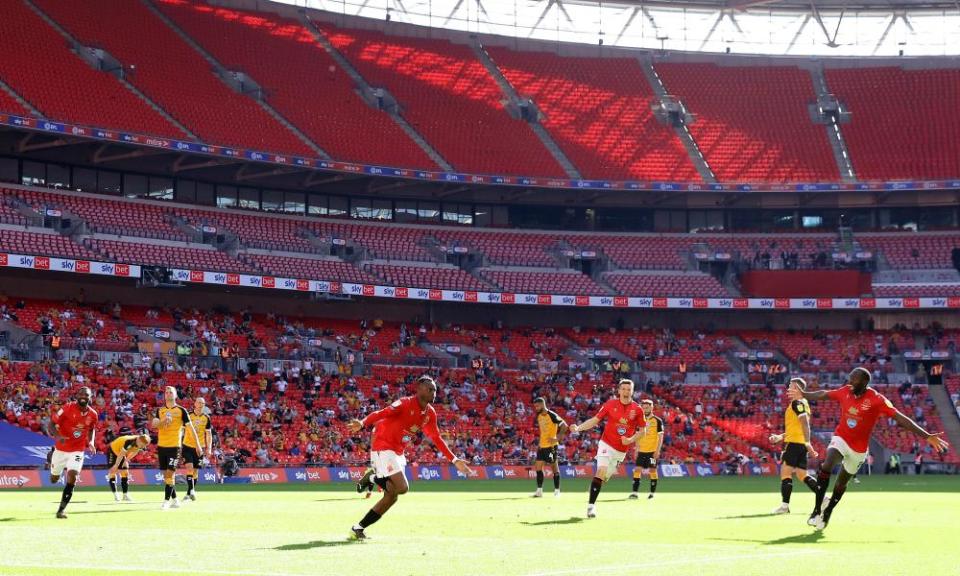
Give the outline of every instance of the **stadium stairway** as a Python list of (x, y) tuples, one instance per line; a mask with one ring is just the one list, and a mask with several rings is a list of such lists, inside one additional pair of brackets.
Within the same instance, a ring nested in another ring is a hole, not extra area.
[[(507, 99), (515, 104), (519, 104), (524, 99), (519, 95), (514, 87), (504, 75), (480, 41), (475, 41), (472, 46), (479, 60), (498, 84)], [(560, 148), (546, 129), (537, 121), (527, 121), (529, 126), (554, 157), (570, 178), (575, 179), (581, 179), (582, 175), (572, 162)]]
[[(347, 74), (354, 82), (359, 90), (365, 95), (364, 100), (374, 96), (375, 90), (349, 61), (333, 45), (328, 38), (314, 23), (305, 12), (300, 12), (299, 17), (304, 26), (330, 56)], [(428, 157), (445, 171), (454, 171), (452, 165), (444, 159), (436, 149), (403, 117), (399, 106), (393, 106), (386, 110), (388, 114), (407, 135), (426, 153)]]
[(929, 395), (933, 400), (943, 425), (943, 431), (954, 450), (960, 450), (960, 416), (953, 404), (945, 385), (931, 385), (929, 388)]
[[(227, 79), (231, 77), (231, 72), (216, 59), (184, 30), (155, 5), (153, 0), (142, 0), (143, 4), (161, 21), (178, 35), (182, 40), (199, 54), (213, 67), (217, 76), (224, 80), (233, 89), (237, 89)], [(246, 93), (259, 106), (305, 145), (321, 157), (330, 160), (331, 156), (298, 128), (288, 120), (263, 97), (256, 97), (250, 94)]]
[[(840, 119), (831, 115), (829, 118), (822, 118), (830, 145), (834, 155), (841, 178), (845, 182), (856, 182), (857, 179), (847, 145), (843, 137), (841, 123), (845, 120), (841, 115)], [(832, 96), (821, 64), (816, 62), (810, 70), (811, 77), (817, 94), (818, 100)]]
[[(688, 153), (691, 161), (703, 180), (708, 183), (716, 183), (717, 181), (714, 173), (692, 135), (687, 128), (685, 122), (679, 126), (674, 126), (674, 131)], [(644, 58), (638, 58), (641, 68), (651, 87), (659, 99), (668, 95), (666, 88), (656, 71), (651, 60)]]

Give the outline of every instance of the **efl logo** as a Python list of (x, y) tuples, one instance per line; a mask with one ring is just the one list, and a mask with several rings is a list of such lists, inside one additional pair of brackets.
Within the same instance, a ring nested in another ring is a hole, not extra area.
[(190, 270), (190, 282), (204, 282), (204, 271), (198, 271)]
[(310, 287), (309, 285), (309, 281), (305, 279), (298, 279), (296, 283), (296, 289), (300, 291), (308, 291)]
[(240, 285), (240, 275), (233, 273), (227, 275), (226, 280), (226, 284), (231, 285)]
[(588, 306), (590, 302), (589, 296), (576, 296), (575, 301), (575, 305), (578, 306)]
[[(408, 288), (402, 287), (398, 287), (395, 291), (395, 297), (400, 298), (408, 298)], [(331, 286), (331, 290), (332, 292), (332, 288)]]
[(615, 296), (614, 299), (614, 307), (628, 307), (628, 297), (624, 296)]
[(552, 304), (552, 295), (541, 294), (537, 296), (537, 304), (542, 305), (548, 305)]
[(865, 309), (874, 309), (876, 306), (876, 298), (861, 298), (859, 304), (860, 308)]
[(668, 308), (668, 302), (667, 298), (653, 298), (653, 308)]
[(816, 302), (816, 307), (822, 309), (829, 309), (833, 308), (833, 302), (832, 298), (818, 298)]
[(738, 298), (733, 300), (733, 308), (738, 309), (744, 309), (749, 308), (749, 300), (744, 298)]
[(91, 269), (91, 265), (89, 261), (78, 260), (76, 262), (75, 271), (78, 273), (89, 273)]
[(442, 290), (438, 289), (430, 289), (429, 292), (429, 296), (428, 296), (430, 300), (443, 300), (443, 294)]
[(512, 304), (515, 303), (515, 293), (502, 293), (500, 299), (502, 303)]
[(908, 298), (903, 298), (903, 308), (919, 308), (920, 304), (919, 298), (913, 297)]
[(708, 308), (708, 300), (705, 298), (693, 298), (693, 308)]
[(265, 276), (261, 278), (261, 286), (265, 288), (275, 288), (276, 284), (276, 280), (275, 277)]
[(790, 309), (790, 300), (785, 298), (777, 298), (774, 302), (774, 307), (778, 309)]
[(375, 293), (375, 287), (372, 285), (363, 285), (362, 288), (362, 295), (365, 296), (373, 296)]
[(34, 268), (39, 269), (50, 270), (50, 260), (48, 257), (36, 256), (34, 262)]

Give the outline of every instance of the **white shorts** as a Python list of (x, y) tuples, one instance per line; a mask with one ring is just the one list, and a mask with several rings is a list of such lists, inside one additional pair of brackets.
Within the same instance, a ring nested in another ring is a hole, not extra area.
[(829, 448), (835, 449), (843, 456), (842, 465), (844, 470), (851, 474), (856, 474), (860, 467), (866, 459), (867, 455), (866, 453), (857, 452), (851, 449), (844, 439), (836, 435), (833, 435), (829, 444)]
[(403, 473), (405, 478), (406, 459), (404, 455), (399, 455), (395, 452), (390, 450), (384, 451), (371, 451), (371, 465), (375, 472), (376, 477), (385, 478), (393, 475), (397, 473)]
[(615, 450), (601, 439), (598, 444), (598, 451), (596, 457), (597, 468), (596, 469), (596, 476), (607, 479), (615, 475), (618, 467), (624, 460), (626, 456), (626, 452)]
[(52, 476), (61, 476), (64, 470), (73, 470), (79, 474), (82, 469), (85, 457), (84, 451), (66, 452), (54, 449), (51, 461), (50, 471)]

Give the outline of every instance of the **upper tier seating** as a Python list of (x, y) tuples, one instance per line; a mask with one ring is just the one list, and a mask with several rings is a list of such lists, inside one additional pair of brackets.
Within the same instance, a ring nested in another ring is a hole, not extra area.
[(323, 29), (335, 47), (346, 56), (371, 85), (386, 88), (399, 101), (405, 117), (456, 170), (474, 173), (530, 175), (564, 178), (566, 174), (525, 121), (512, 119), (501, 102), (504, 98), (502, 91), (468, 46), (441, 40), (386, 35), (378, 31), (341, 28), (323, 24)]
[(290, 121), (299, 127), (319, 146), (337, 160), (413, 168), (434, 169), (438, 168), (420, 147), (385, 113), (371, 108), (356, 94), (353, 82), (301, 23), (264, 12), (247, 12), (214, 7), (207, 4), (180, 0), (161, 0), (157, 5), (229, 69), (247, 72), (267, 90), (267, 100)]
[(851, 121), (843, 125), (842, 129), (857, 177), (861, 179), (911, 180), (918, 179), (956, 178), (960, 173), (960, 141), (956, 136), (960, 131), (960, 69), (907, 70), (891, 67), (825, 69), (827, 85), (852, 116)]
[[(95, 70), (71, 51), (66, 39), (21, 1), (4, 2), (0, 28), (0, 76), (11, 88), (48, 118), (59, 121), (116, 129), (132, 130), (139, 133), (178, 138), (186, 138), (183, 133), (108, 73)], [(27, 112), (17, 103), (9, 104), (10, 97), (0, 89), (0, 110), (22, 114)]]
[(314, 152), (249, 97), (234, 91), (212, 73), (210, 64), (142, 3), (125, 0), (87, 0), (83, 2), (64, 2), (57, 0), (38, 0), (37, 4), (82, 43), (103, 47), (128, 68), (128, 80), (140, 89), (205, 142), (228, 146), (252, 148), (269, 152), (315, 156)]
[(689, 129), (718, 180), (722, 182), (826, 182), (839, 180), (839, 173), (824, 127), (813, 123), (807, 106), (816, 101), (812, 80), (808, 72), (799, 68), (770, 66), (762, 67), (719, 66), (711, 63), (663, 63), (654, 64), (669, 94), (677, 96), (697, 119)]
[(522, 96), (531, 98), (545, 115), (543, 123), (568, 157), (584, 177), (618, 180), (698, 181), (699, 177), (684, 147), (671, 128), (655, 119), (651, 110), (654, 95), (637, 60), (632, 58), (595, 58), (563, 57), (551, 52), (520, 52), (493, 46), (486, 48), (504, 75)]

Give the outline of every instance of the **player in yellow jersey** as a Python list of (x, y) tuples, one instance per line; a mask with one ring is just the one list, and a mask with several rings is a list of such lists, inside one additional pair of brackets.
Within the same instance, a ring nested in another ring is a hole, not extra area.
[(129, 462), (142, 450), (149, 446), (151, 439), (147, 433), (137, 435), (123, 435), (116, 438), (109, 443), (107, 451), (107, 463), (110, 468), (106, 476), (112, 493), (116, 501), (121, 501), (121, 494), (117, 492), (116, 479), (119, 470), (120, 481), (123, 501), (132, 501), (128, 493), (128, 484)]
[(654, 402), (650, 399), (645, 399), (640, 402), (647, 424), (645, 432), (636, 443), (636, 465), (633, 472), (633, 487), (628, 499), (639, 499), (638, 492), (643, 470), (647, 469), (650, 482), (648, 499), (654, 498), (658, 482), (658, 473), (657, 464), (661, 452), (664, 436), (664, 425), (661, 418), (653, 415)]
[[(785, 442), (781, 457), (781, 487), (782, 503), (772, 514), (790, 514), (789, 505), (793, 488), (793, 474), (816, 494), (818, 489), (817, 480), (807, 473), (807, 453), (816, 458), (818, 454), (811, 445), (810, 423), (812, 418), (809, 404), (806, 399), (792, 400), (785, 412), (785, 430), (783, 434), (775, 434), (768, 437), (771, 443)], [(787, 387), (804, 392), (807, 383), (801, 378), (792, 378)]]
[(204, 412), (205, 406), (205, 398), (199, 397), (194, 400), (194, 411), (188, 414), (193, 428), (203, 440), (202, 445), (198, 445), (191, 433), (186, 433), (183, 439), (182, 460), (187, 470), (186, 479), (188, 488), (187, 497), (191, 500), (196, 500), (196, 486), (203, 460), (201, 456), (204, 452), (208, 455), (212, 455), (212, 431), (210, 417)]
[[(175, 486), (175, 474), (181, 455), (182, 439), (186, 428), (187, 434), (192, 434), (197, 446), (202, 446), (199, 437), (191, 422), (188, 412), (177, 403), (177, 390), (171, 386), (166, 386), (164, 393), (164, 405), (158, 408), (152, 421), (152, 425), (158, 432), (157, 440), (159, 467), (163, 474), (165, 486), (165, 498), (161, 509), (179, 508)], [(202, 449), (197, 449), (202, 458)]]
[(567, 423), (553, 411), (547, 409), (545, 398), (539, 397), (534, 400), (534, 407), (539, 435), (538, 447), (535, 464), (537, 488), (532, 497), (538, 498), (543, 496), (542, 490), (544, 479), (544, 464), (550, 464), (553, 472), (554, 494), (555, 498), (560, 495), (560, 478), (558, 456), (558, 445), (563, 441), (568, 429)]

